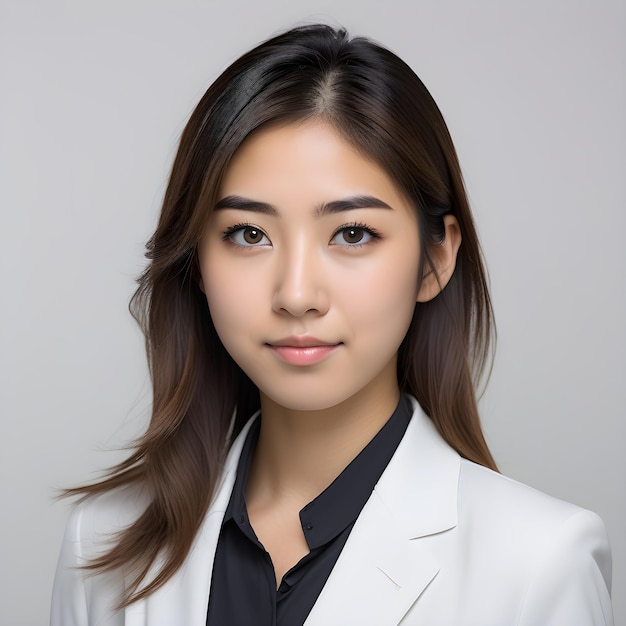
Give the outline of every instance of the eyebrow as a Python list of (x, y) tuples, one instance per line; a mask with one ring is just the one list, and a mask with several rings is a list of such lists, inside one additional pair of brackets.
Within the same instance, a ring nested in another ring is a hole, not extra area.
[[(391, 206), (378, 198), (368, 195), (359, 195), (320, 204), (314, 211), (315, 217), (319, 217), (351, 210), (363, 208), (379, 208), (393, 210)], [(235, 195), (229, 195), (218, 201), (215, 206), (215, 210), (226, 209), (234, 209), (266, 214), (272, 216), (277, 216), (280, 212), (272, 205), (264, 202), (258, 201)]]

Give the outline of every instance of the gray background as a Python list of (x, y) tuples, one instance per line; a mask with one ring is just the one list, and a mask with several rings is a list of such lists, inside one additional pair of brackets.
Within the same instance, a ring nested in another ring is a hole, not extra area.
[(152, 231), (179, 134), (194, 104), (224, 66), (260, 40), (303, 19), (329, 21), (382, 41), (413, 66), (437, 99), (456, 142), (490, 270), (500, 338), (494, 373), (482, 405), (486, 435), (503, 472), (548, 492), (599, 512), (606, 521), (614, 550), (614, 600), (617, 624), (626, 624), (625, 393), (626, 316), (624, 234), (626, 230), (626, 3), (606, 0), (457, 1), (427, 0), (413, 2), (350, 0), (234, 2), (131, 0), (88, 1), (3, 0), (0, 4), (1, 87), (0, 108), (0, 431), (1, 539), (0, 624), (13, 626), (46, 624), (54, 568), (69, 504), (52, 502), (54, 488), (87, 480), (122, 456), (113, 449), (143, 430), (151, 396), (140, 335), (125, 308), (143, 264), (143, 243)]

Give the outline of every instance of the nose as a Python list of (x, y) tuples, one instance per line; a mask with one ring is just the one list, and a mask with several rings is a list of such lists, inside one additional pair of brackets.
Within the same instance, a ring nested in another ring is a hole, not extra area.
[(276, 280), (273, 296), (272, 307), (275, 312), (286, 314), (296, 317), (301, 317), (307, 314), (324, 315), (329, 309), (329, 300), (326, 282), (327, 272), (320, 254), (313, 245), (307, 242), (304, 236), (297, 243), (284, 250), (283, 254), (277, 255)]

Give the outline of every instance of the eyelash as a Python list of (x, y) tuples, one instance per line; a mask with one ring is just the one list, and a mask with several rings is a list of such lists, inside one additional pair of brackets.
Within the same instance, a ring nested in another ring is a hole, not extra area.
[(247, 228), (255, 229), (260, 232), (263, 236), (269, 239), (266, 234), (264, 230), (250, 223), (238, 223), (224, 230), (222, 235), (222, 239), (227, 242), (231, 244), (240, 248), (251, 248), (258, 247), (251, 244), (246, 246), (238, 243), (234, 241), (231, 237), (235, 234)]
[[(353, 222), (348, 224), (343, 225), (336, 230), (331, 237), (331, 242), (338, 235), (341, 233), (351, 229), (356, 229), (364, 231), (370, 238), (369, 240), (363, 243), (358, 242), (351, 244), (346, 243), (345, 247), (354, 248), (359, 248), (382, 238), (382, 235), (375, 229), (361, 222)], [(334, 245), (340, 245), (339, 243)]]
[[(356, 243), (350, 244), (346, 242), (345, 247), (352, 248), (359, 248), (383, 237), (377, 230), (361, 222), (352, 222), (343, 225), (336, 229), (331, 237), (331, 241), (341, 233), (350, 229), (358, 229), (369, 235), (370, 239), (363, 243)], [(252, 244), (248, 246), (243, 246), (233, 241), (231, 238), (234, 234), (247, 228), (252, 228), (261, 232), (263, 236), (269, 238), (264, 230), (250, 223), (239, 223), (225, 229), (222, 234), (222, 239), (229, 242), (238, 247), (257, 247)], [(333, 244), (337, 246), (342, 244)]]

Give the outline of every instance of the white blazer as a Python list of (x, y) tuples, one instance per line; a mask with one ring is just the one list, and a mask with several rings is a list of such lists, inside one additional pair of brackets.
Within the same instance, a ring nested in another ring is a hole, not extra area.
[[(611, 556), (604, 525), (597, 515), (539, 492), (464, 459), (447, 445), (414, 400), (414, 414), (402, 441), (362, 511), (337, 562), (305, 624), (311, 626), (584, 626), (613, 624), (610, 600)], [(171, 580), (149, 597), (118, 612), (113, 610), (121, 588), (121, 576), (110, 573), (86, 576), (77, 568), (101, 548), (108, 535), (135, 519), (146, 504), (129, 489), (120, 490), (90, 499), (76, 507), (69, 519), (56, 574), (50, 626), (205, 626), (214, 556), (223, 516), (232, 491), (239, 455), (252, 419), (232, 446), (218, 490), (185, 563)]]

